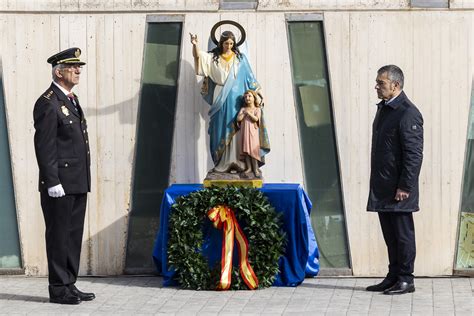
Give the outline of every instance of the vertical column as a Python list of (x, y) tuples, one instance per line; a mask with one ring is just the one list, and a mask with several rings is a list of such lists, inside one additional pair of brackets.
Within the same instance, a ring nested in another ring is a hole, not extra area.
[(21, 268), (21, 260), (17, 218), (15, 203), (13, 183), (8, 135), (8, 130), (6, 120), (3, 83), (3, 74), (2, 65), (0, 59), (0, 206), (0, 231), (2, 236), (0, 239), (0, 271), (4, 269), (17, 269)]
[(127, 273), (140, 273), (153, 271), (152, 256), (153, 243), (159, 226), (160, 206), (164, 190), (169, 186), (169, 181), (176, 108), (178, 75), (181, 44), (182, 22), (178, 21), (161, 20), (156, 15), (148, 18), (144, 55), (141, 89), (138, 113), (136, 140), (136, 149), (134, 163), (131, 215), (129, 225), (127, 248), (126, 269)]
[(474, 274), (474, 80), (473, 78), (471, 93), (471, 103), (469, 117), (469, 122), (465, 157), (463, 183), (461, 201), (460, 220), (458, 234), (457, 251), (455, 267), (455, 271), (462, 272), (469, 269), (470, 274)]
[(303, 164), (305, 188), (314, 205), (311, 216), (318, 242), (320, 253), (321, 268), (350, 268), (344, 210), (339, 168), (339, 161), (334, 124), (323, 27), (323, 21), (309, 20), (307, 15), (303, 16), (304, 20), (298, 21), (298, 15), (289, 15), (288, 20), (288, 34), (293, 83)]

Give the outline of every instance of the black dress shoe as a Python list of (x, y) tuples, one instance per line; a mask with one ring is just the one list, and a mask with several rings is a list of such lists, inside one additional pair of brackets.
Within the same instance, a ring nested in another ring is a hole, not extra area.
[(82, 301), (90, 301), (96, 298), (94, 293), (86, 293), (81, 291), (74, 285), (70, 285), (69, 288), (70, 292), (75, 296), (77, 297)]
[(64, 296), (59, 296), (53, 297), (55, 296), (50, 296), (50, 302), (53, 303), (61, 304), (76, 305), (81, 303), (81, 299), (79, 297), (68, 292), (63, 295)]
[(382, 292), (390, 288), (396, 284), (397, 283), (396, 279), (395, 281), (389, 279), (385, 279), (380, 283), (375, 285), (369, 286), (365, 289), (368, 291), (377, 292)]
[(384, 291), (384, 294), (391, 295), (395, 295), (409, 293), (415, 292), (415, 287), (413, 282), (411, 283), (399, 281), (395, 285), (388, 289)]

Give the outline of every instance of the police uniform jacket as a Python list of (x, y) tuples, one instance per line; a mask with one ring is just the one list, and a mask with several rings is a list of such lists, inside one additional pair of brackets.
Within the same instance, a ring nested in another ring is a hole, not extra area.
[(87, 123), (77, 98), (76, 102), (78, 110), (76, 111), (74, 104), (68, 98), (53, 82), (49, 89), (36, 101), (33, 113), (35, 130), (34, 142), (36, 155), (39, 168), (39, 190), (43, 191), (58, 184), (62, 185), (66, 194), (90, 193), (91, 182), (90, 169), (90, 154), (87, 130)]
[[(393, 101), (388, 104), (383, 101), (379, 103), (377, 113), (373, 123), (370, 188), (367, 210), (381, 212), (413, 212), (419, 210), (419, 186), (418, 181), (423, 155), (423, 119), (421, 113), (402, 91)], [(409, 197), (402, 201), (396, 201), (395, 197), (397, 188), (410, 193)]]

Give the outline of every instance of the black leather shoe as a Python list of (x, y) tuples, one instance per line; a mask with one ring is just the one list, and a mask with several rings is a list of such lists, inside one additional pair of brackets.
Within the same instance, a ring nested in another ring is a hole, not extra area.
[(76, 305), (81, 303), (81, 299), (78, 297), (68, 292), (61, 296), (55, 296), (57, 297), (50, 296), (50, 302), (53, 303), (61, 304)]
[(413, 282), (411, 283), (399, 281), (395, 285), (388, 289), (384, 291), (384, 294), (389, 295), (397, 295), (402, 294), (415, 292), (415, 287)]
[(375, 285), (369, 286), (365, 289), (368, 291), (377, 292), (382, 292), (390, 288), (396, 284), (398, 282), (396, 281), (391, 280), (387, 279), (385, 279), (380, 283)]
[(77, 297), (82, 301), (90, 301), (96, 298), (94, 293), (87, 293), (80, 291), (75, 285), (71, 285), (70, 284), (69, 289), (72, 294), (73, 295)]
[(48, 288), (50, 300), (51, 303), (63, 304), (76, 305), (80, 303), (81, 302), (80, 298), (79, 298), (71, 293), (67, 286), (61, 285), (49, 285)]

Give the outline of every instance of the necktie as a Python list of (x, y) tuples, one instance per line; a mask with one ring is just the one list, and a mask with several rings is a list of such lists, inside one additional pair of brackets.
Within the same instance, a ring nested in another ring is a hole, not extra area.
[(77, 113), (78, 111), (77, 105), (74, 94), (70, 93), (67, 96), (71, 102), (73, 104), (76, 111)]

